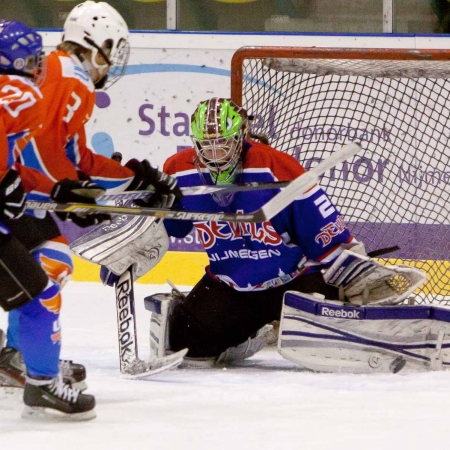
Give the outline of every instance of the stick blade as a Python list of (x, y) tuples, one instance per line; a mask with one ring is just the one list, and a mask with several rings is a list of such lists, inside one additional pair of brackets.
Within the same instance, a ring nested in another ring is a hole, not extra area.
[(134, 360), (131, 364), (122, 370), (122, 377), (130, 379), (142, 379), (176, 367), (181, 363), (188, 350), (189, 349), (184, 349), (178, 352), (162, 357), (147, 362), (139, 359)]

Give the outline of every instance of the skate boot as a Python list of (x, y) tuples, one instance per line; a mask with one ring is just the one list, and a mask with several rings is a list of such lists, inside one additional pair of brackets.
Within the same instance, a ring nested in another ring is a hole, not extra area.
[[(0, 386), (16, 387), (23, 388), (25, 385), (25, 366), (20, 352), (11, 347), (6, 347), (0, 350)], [(86, 371), (83, 365), (74, 363), (70, 360), (60, 360), (59, 365), (59, 369), (65, 382), (68, 383), (82, 391), (87, 390), (87, 385), (85, 381), (86, 377)]]
[(27, 377), (25, 386), (23, 399), (25, 404), (24, 410), (21, 417), (25, 419), (44, 420), (70, 420), (75, 421), (90, 420), (96, 417), (95, 410), (95, 398), (94, 396), (81, 393), (79, 389), (72, 387), (69, 383), (65, 383), (60, 374), (52, 379), (46, 379), (42, 377), (36, 378)]
[(17, 388), (23, 388), (25, 384), (25, 367), (20, 352), (10, 347), (3, 347), (0, 352), (0, 386), (14, 387)]
[(0, 329), (0, 350), (2, 349), (5, 343), (5, 339), (6, 339), (4, 331)]
[(71, 360), (59, 360), (59, 369), (65, 383), (70, 383), (74, 387), (82, 391), (87, 390), (86, 375), (86, 371), (85, 367), (81, 364), (75, 363)]

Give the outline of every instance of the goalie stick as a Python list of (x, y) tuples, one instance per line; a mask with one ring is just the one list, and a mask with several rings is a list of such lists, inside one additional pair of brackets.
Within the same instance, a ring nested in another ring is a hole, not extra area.
[(346, 160), (360, 151), (362, 147), (356, 143), (350, 143), (334, 153), (315, 167), (293, 180), (280, 192), (258, 210), (247, 214), (202, 212), (196, 211), (181, 211), (141, 207), (129, 207), (75, 203), (69, 203), (65, 204), (50, 202), (26, 201), (26, 208), (34, 210), (44, 210), (57, 212), (88, 213), (99, 213), (133, 215), (140, 215), (178, 220), (242, 222), (251, 222), (262, 223), (272, 218), (297, 198), (299, 194), (307, 190), (317, 183), (320, 176), (333, 167)]
[[(155, 358), (148, 362), (141, 360), (138, 355), (137, 333), (136, 322), (134, 293), (133, 270), (130, 266), (119, 278), (115, 283), (116, 305), (118, 333), (120, 371), (122, 375), (128, 378), (144, 378), (175, 367), (181, 363), (188, 350), (186, 349), (161, 358)], [(111, 158), (121, 163), (121, 153), (114, 153)], [(116, 205), (123, 205), (123, 200), (119, 199), (115, 199)]]
[(138, 355), (137, 335), (134, 296), (132, 268), (131, 267), (123, 273), (115, 284), (117, 315), (120, 368), (121, 374), (128, 378), (144, 378), (175, 367), (181, 363), (187, 351), (187, 349), (147, 362), (140, 359)]

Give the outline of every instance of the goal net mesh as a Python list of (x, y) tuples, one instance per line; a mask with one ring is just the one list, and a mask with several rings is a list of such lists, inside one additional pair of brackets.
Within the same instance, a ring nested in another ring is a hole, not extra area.
[(412, 265), (427, 272), (428, 280), (416, 294), (416, 302), (450, 305), (450, 167), (449, 163), (450, 115), (450, 53), (436, 57), (437, 52), (403, 51), (363, 50), (360, 56), (356, 50), (334, 52), (330, 49), (312, 50), (284, 48), (249, 48), (238, 51), (232, 59), (232, 98), (244, 106), (253, 117), (251, 124), (252, 133), (266, 136), (273, 147), (292, 155), (306, 168), (312, 167), (343, 145), (352, 141), (360, 142), (363, 149), (361, 153), (327, 173), (321, 180), (321, 184), (340, 210), (354, 236), (365, 244), (368, 251), (398, 246), (400, 250), (381, 256), (387, 263)]

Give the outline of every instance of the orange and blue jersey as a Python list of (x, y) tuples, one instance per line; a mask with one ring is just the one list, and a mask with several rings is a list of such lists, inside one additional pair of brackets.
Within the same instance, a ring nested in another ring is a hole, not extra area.
[[(54, 182), (65, 178), (78, 179), (77, 171), (81, 171), (89, 175), (94, 181), (112, 192), (124, 190), (130, 183), (134, 175), (132, 171), (101, 155), (95, 154), (87, 145), (86, 140), (85, 125), (92, 114), (95, 102), (95, 88), (91, 80), (76, 57), (58, 49), (46, 56), (46, 78), (41, 88), (45, 112), (45, 117), (42, 132), (28, 143), (22, 154), (22, 164), (40, 172)], [(40, 185), (35, 188), (33, 198), (49, 197), (48, 185)]]
[[(320, 187), (316, 185), (305, 193), (300, 193), (296, 200), (269, 221), (262, 223), (237, 223), (202, 221), (193, 222), (169, 220), (164, 221), (168, 234), (177, 237), (184, 237), (195, 227), (201, 242), (208, 255), (210, 264), (206, 271), (209, 275), (240, 291), (262, 290), (279, 286), (308, 271), (319, 270), (330, 265), (341, 252), (341, 244), (350, 243), (353, 239), (340, 214)], [(294, 158), (259, 142), (249, 141), (246, 145), (241, 173), (237, 182), (267, 182), (292, 180), (304, 173), (304, 169)], [(259, 209), (279, 192), (279, 190), (263, 190), (259, 191), (236, 192), (229, 206), (222, 207), (209, 195), (186, 196), (182, 200), (182, 207), (186, 210), (206, 212), (248, 213)], [(194, 149), (187, 149), (169, 158), (164, 165), (164, 171), (177, 178), (180, 187), (184, 187), (203, 184), (202, 177), (210, 184), (211, 179), (207, 169), (203, 167), (201, 176), (193, 163), (196, 156)]]
[[(60, 347), (59, 312), (61, 286), (69, 279), (73, 269), (70, 254), (70, 250), (65, 240), (62, 238), (58, 240), (43, 242), (30, 253), (46, 272), (49, 278), (46, 288), (39, 296), (20, 308), (9, 312), (8, 345), (21, 350), (26, 358), (28, 375), (52, 377), (57, 374)], [(23, 166), (17, 160), (30, 140), (42, 132), (45, 111), (42, 93), (32, 81), (24, 77), (13, 75), (0, 75), (0, 180), (11, 166), (19, 172), (25, 191), (29, 192), (39, 186), (44, 186), (47, 191), (52, 189), (54, 183), (34, 169)], [(0, 223), (0, 233), (10, 233), (9, 228)]]

